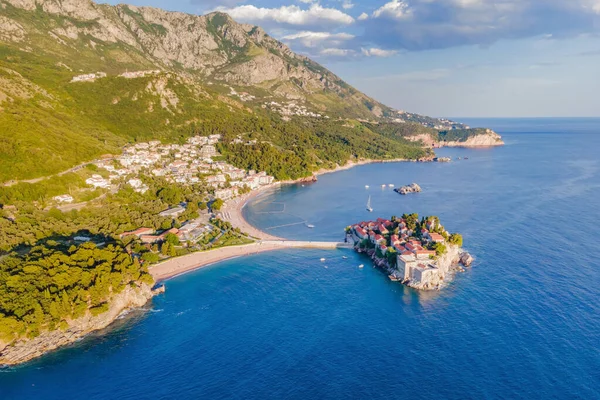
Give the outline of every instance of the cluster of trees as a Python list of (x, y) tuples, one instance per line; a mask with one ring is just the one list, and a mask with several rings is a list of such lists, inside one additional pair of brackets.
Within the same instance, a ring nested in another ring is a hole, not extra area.
[[(221, 231), (221, 235), (212, 244), (212, 248), (227, 246), (246, 244), (254, 241), (248, 238), (239, 228), (234, 228), (229, 222), (216, 218), (211, 219), (211, 223), (215, 226)], [(218, 235), (214, 236), (217, 237)]]
[[(7, 252), (19, 245), (31, 246), (40, 240), (54, 236), (69, 236), (81, 231), (108, 236), (112, 236), (141, 227), (146, 227), (162, 230), (179, 227), (181, 222), (198, 217), (207, 207), (205, 200), (205, 190), (203, 186), (186, 187), (166, 182), (164, 178), (143, 176), (143, 181), (151, 188), (144, 194), (136, 193), (128, 184), (115, 194), (110, 194), (96, 204), (82, 209), (63, 212), (55, 208), (45, 211), (27, 202), (16, 202), (17, 209), (12, 220), (8, 219), (8, 212), (0, 210), (0, 253)], [(163, 210), (181, 202), (187, 202), (186, 211), (175, 220), (157, 215)]]
[(44, 331), (67, 327), (70, 320), (83, 316), (88, 312), (96, 315), (108, 310), (108, 302), (113, 295), (122, 291), (126, 286), (144, 283), (152, 285), (153, 279), (137, 260), (129, 255), (121, 246), (114, 244), (101, 248), (90, 242), (79, 245), (68, 245), (65, 240), (58, 241), (48, 240), (22, 255), (16, 254), (4, 257), (0, 262), (0, 340), (9, 343), (20, 337), (35, 337)]
[(169, 218), (158, 216), (159, 212), (165, 209), (166, 205), (158, 200), (149, 200), (132, 203), (123, 203), (112, 197), (103, 202), (101, 207), (87, 207), (78, 211), (74, 210), (64, 213), (57, 209), (45, 211), (28, 204), (19, 204), (14, 220), (0, 217), (0, 253), (9, 251), (17, 246), (34, 246), (38, 241), (57, 236), (70, 236), (80, 232), (84, 232), (94, 235), (101, 234), (107, 236), (112, 236), (144, 226), (156, 229), (166, 229), (171, 228), (173, 221)]
[[(401, 137), (380, 133), (377, 125), (366, 126), (358, 123), (353, 125), (343, 121), (296, 118), (286, 122), (256, 116), (253, 125), (238, 130), (235, 135), (226, 136), (219, 149), (229, 162), (241, 168), (265, 171), (279, 180), (294, 179), (310, 175), (315, 170), (321, 168), (331, 168), (336, 165), (342, 165), (352, 159), (362, 158), (383, 159), (394, 159), (398, 158), (415, 159), (428, 155), (427, 151)], [(250, 146), (233, 142), (234, 138), (246, 132), (252, 132), (248, 138), (259, 140), (257, 144)]]

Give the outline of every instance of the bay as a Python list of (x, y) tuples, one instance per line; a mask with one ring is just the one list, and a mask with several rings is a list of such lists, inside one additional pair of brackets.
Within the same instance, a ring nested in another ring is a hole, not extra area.
[[(300, 399), (311, 398), (600, 398), (600, 285), (598, 229), (600, 218), (600, 119), (495, 119), (465, 121), (472, 126), (490, 126), (502, 134), (507, 146), (491, 149), (440, 149), (437, 154), (453, 158), (451, 163), (410, 163), (372, 164), (321, 176), (317, 184), (286, 186), (256, 198), (243, 210), (250, 223), (272, 234), (294, 239), (341, 240), (345, 226), (366, 219), (416, 212), (422, 215), (438, 215), (446, 228), (463, 234), (466, 248), (476, 257), (475, 265), (441, 292), (418, 292), (389, 281), (383, 273), (370, 267), (367, 259), (350, 251), (290, 250), (234, 259), (167, 281), (167, 293), (154, 299), (145, 311), (132, 313), (113, 326), (74, 345), (19, 367), (0, 370), (0, 399), (281, 398)], [(381, 184), (399, 186), (414, 182), (424, 188), (422, 193), (402, 197)], [(372, 197), (373, 214), (366, 211), (367, 196)]]

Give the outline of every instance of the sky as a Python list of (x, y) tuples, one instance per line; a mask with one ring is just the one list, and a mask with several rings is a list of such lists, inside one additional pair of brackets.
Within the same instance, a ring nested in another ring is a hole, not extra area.
[(600, 0), (279, 0), (125, 0), (124, 2), (140, 6), (150, 6), (196, 14), (204, 14), (216, 10), (226, 12), (238, 21), (261, 26), (271, 35), (289, 46), (295, 52), (306, 55), (325, 66), (353, 86), (387, 105), (406, 111), (441, 117), (600, 117)]

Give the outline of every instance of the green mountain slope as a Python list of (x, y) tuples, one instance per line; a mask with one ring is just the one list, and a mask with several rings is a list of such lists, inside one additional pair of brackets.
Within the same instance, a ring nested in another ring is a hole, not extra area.
[[(0, 0), (0, 182), (48, 176), (107, 153), (118, 153), (125, 143), (155, 139), (176, 142), (195, 134), (224, 133), (223, 153), (240, 167), (248, 167), (278, 155), (282, 160), (269, 164), (267, 170), (280, 178), (305, 176), (315, 169), (345, 162), (352, 158), (419, 158), (427, 155), (428, 151), (398, 135), (387, 135), (379, 131), (377, 122), (417, 121), (421, 124), (451, 127), (452, 123), (411, 114), (400, 113), (361, 93), (321, 66), (295, 53), (257, 27), (237, 23), (224, 13), (197, 16), (142, 7), (99, 5), (87, 0)], [(244, 150), (242, 158), (233, 142), (238, 137), (258, 140), (262, 145)], [(97, 73), (97, 78), (80, 76)], [(373, 122), (367, 127), (358, 121)]]

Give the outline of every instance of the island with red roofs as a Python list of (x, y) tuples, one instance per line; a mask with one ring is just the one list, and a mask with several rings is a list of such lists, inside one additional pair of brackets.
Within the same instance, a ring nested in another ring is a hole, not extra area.
[(449, 233), (440, 222), (439, 218), (435, 216), (430, 216), (419, 219), (418, 214), (404, 214), (400, 217), (393, 216), (389, 219), (378, 218), (374, 221), (364, 221), (353, 225), (346, 228), (346, 240), (353, 242), (355, 250), (371, 257), (375, 265), (387, 272), (390, 279), (419, 290), (439, 290), (451, 281), (456, 272), (464, 272), (463, 266), (470, 266), (473, 261), (472, 255), (462, 249), (463, 239), (459, 233)]

